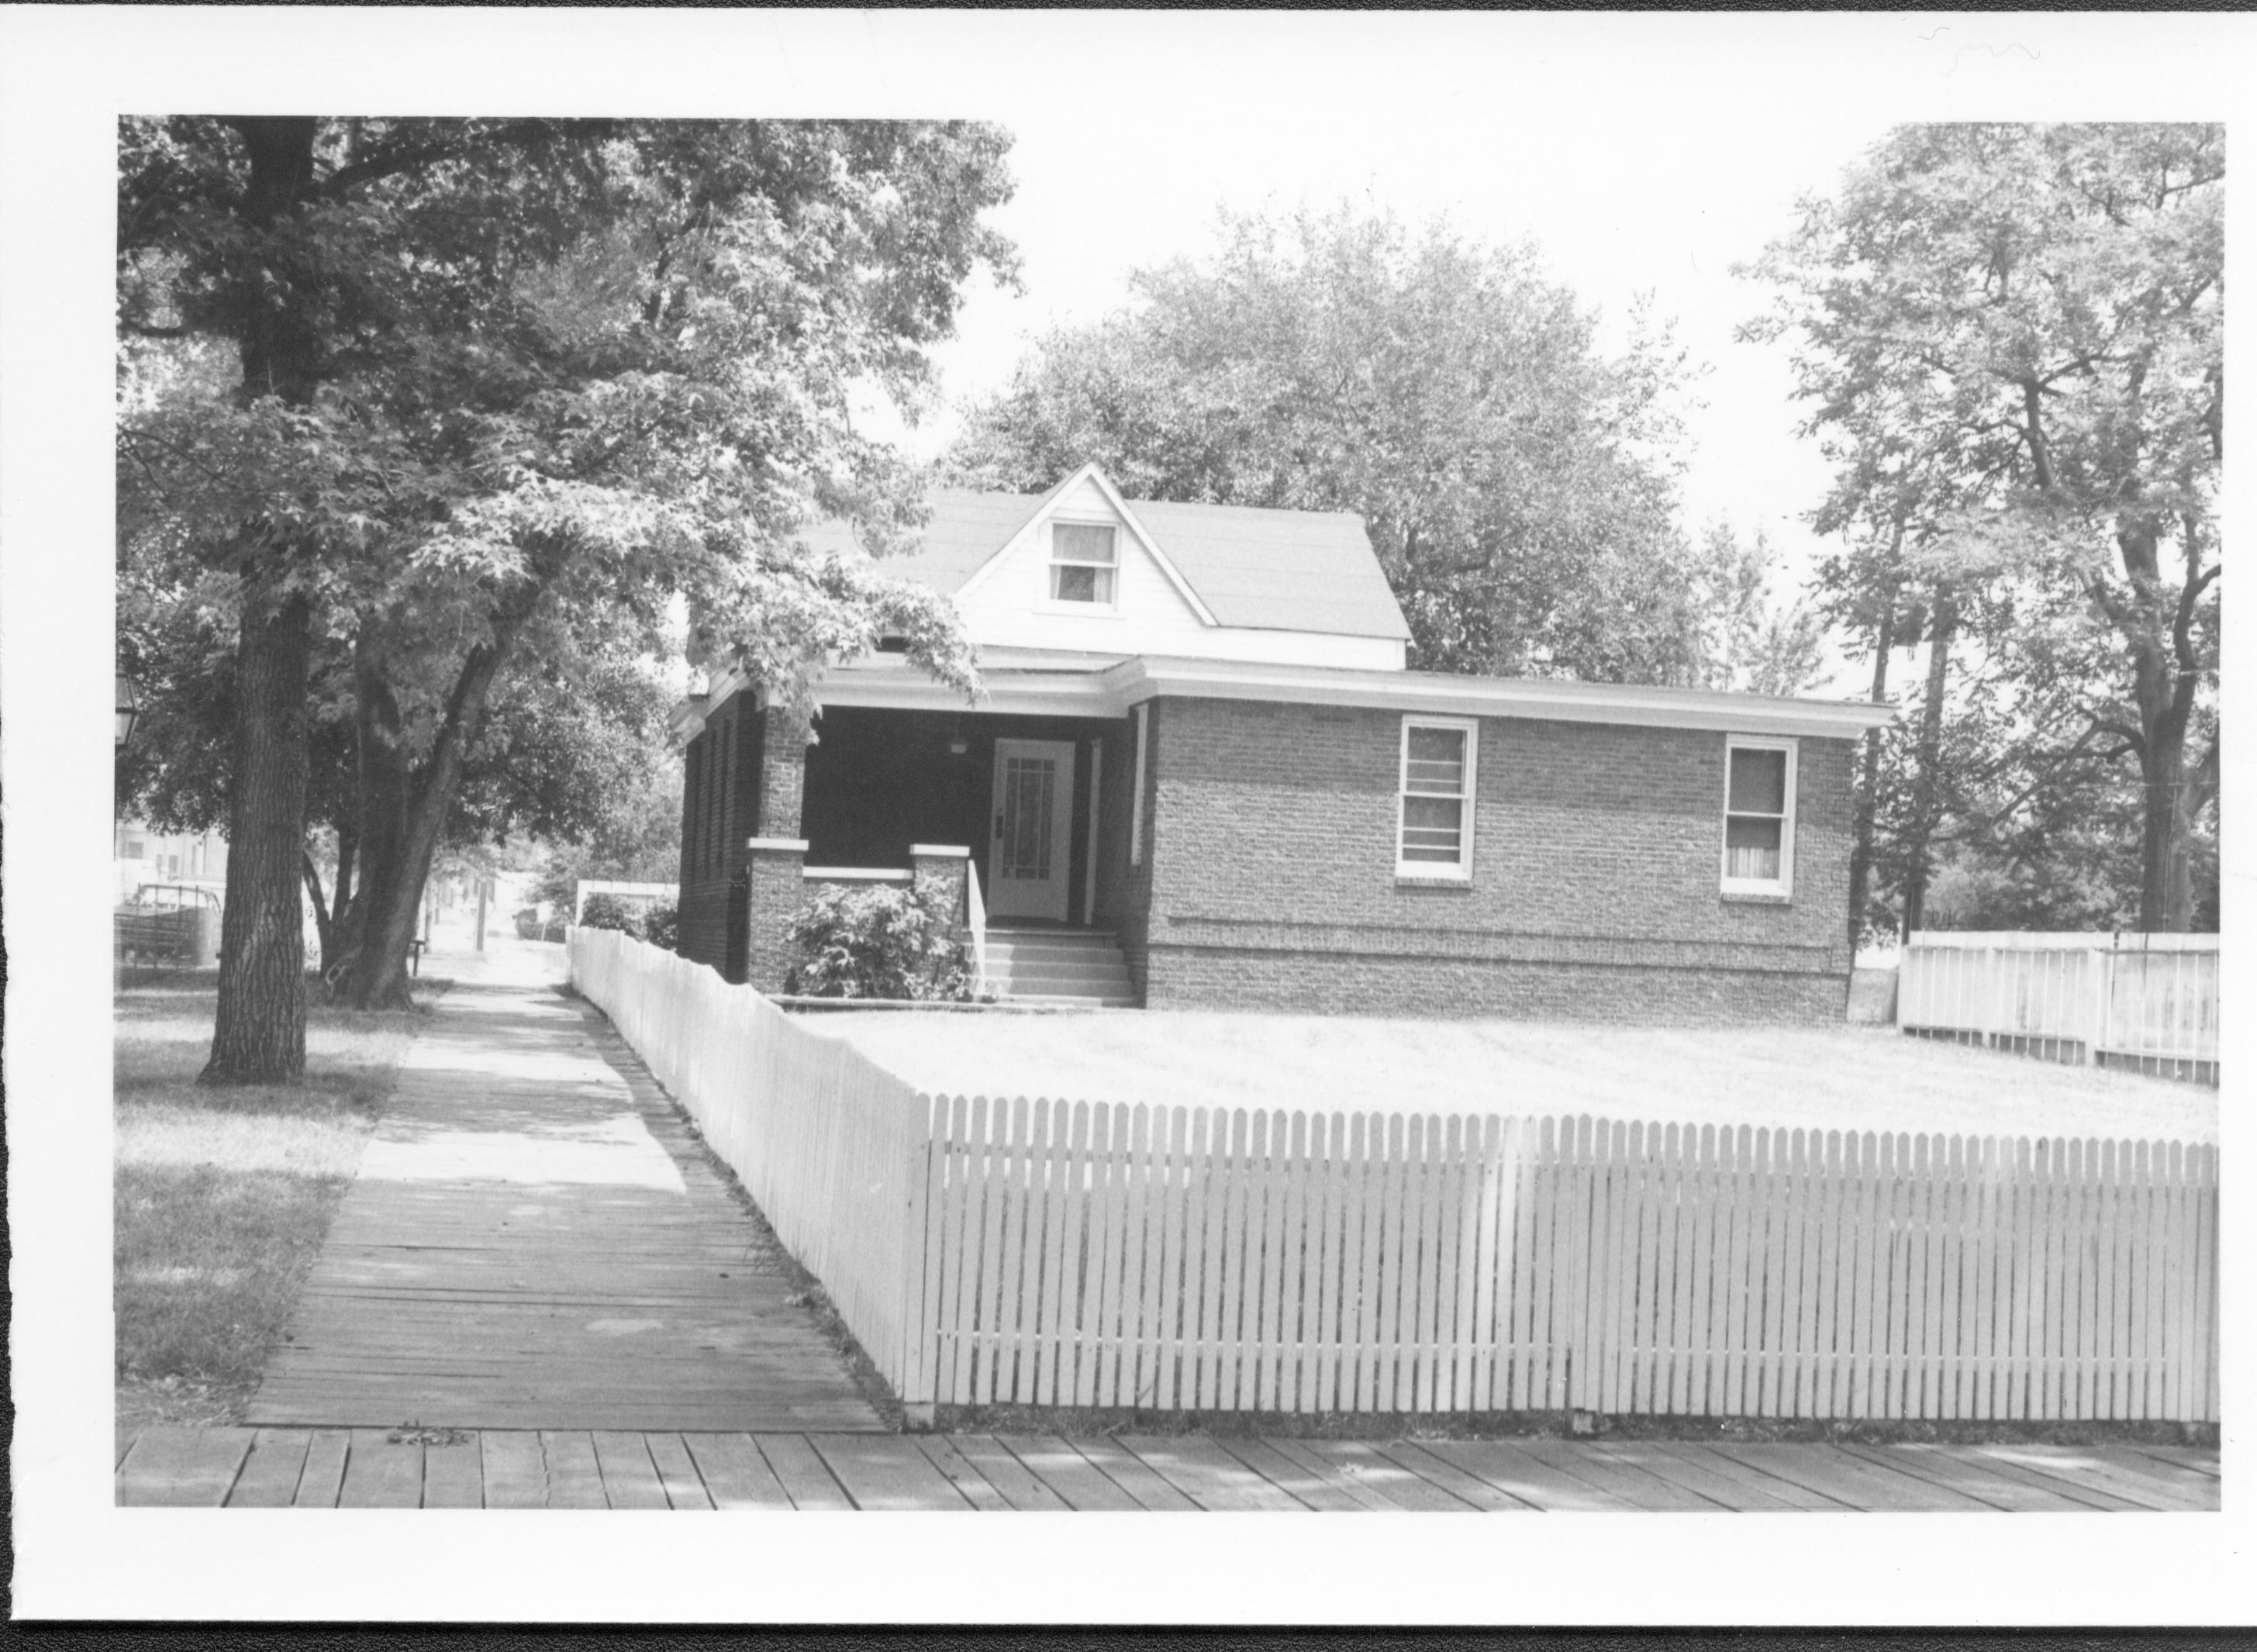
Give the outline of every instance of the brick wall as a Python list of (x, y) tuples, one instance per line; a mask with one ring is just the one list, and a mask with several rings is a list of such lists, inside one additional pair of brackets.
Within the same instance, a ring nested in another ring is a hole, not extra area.
[[(752, 694), (741, 691), (709, 712), (704, 730), (691, 741), (685, 757), (685, 784), (678, 950), (683, 956), (710, 965), (733, 980), (746, 979), (745, 893), (749, 873), (745, 840), (761, 833), (759, 817), (766, 755), (766, 716), (754, 706)], [(796, 809), (782, 835), (796, 834)]]
[(1389, 1013), (1503, 1014), (1640, 1021), (1840, 1020), (1850, 968), (1844, 922), (1850, 822), (1850, 741), (1808, 738), (1800, 741), (1792, 900), (1726, 899), (1718, 890), (1726, 743), (1723, 733), (1497, 718), (1481, 723), (1472, 881), (1461, 887), (1405, 886), (1395, 875), (1398, 713), (1173, 698), (1156, 705), (1151, 731), (1150, 898), (1141, 979), (1152, 1006), (1212, 1005)]

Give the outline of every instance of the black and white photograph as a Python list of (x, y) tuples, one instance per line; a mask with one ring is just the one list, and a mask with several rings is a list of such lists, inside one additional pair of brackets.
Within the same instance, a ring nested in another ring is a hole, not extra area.
[(7, 1044), (18, 1612), (44, 1617), (772, 1621), (2227, 1624), (2252, 1612), (2226, 1390), (2248, 1351), (2219, 1148), (2233, 1105), (2222, 917), (2234, 886), (2224, 582), (2228, 144), (2257, 56), (2247, 19), (2195, 14), (807, 13), (0, 7), (0, 552), (4, 550)]

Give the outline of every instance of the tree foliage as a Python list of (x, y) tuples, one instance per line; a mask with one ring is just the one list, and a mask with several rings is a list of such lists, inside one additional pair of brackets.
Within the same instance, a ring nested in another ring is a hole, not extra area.
[[(2193, 921), (2217, 789), (2218, 497), (2222, 455), (2223, 128), (2193, 125), (1912, 126), (1891, 134), (1755, 266), (1782, 294), (1751, 336), (1790, 337), (1808, 427), (1836, 464), (1836, 486), (1815, 519), (1849, 545), (1824, 570), (1831, 611), (1882, 652), (1917, 640), (1928, 649), (1922, 719), (1899, 851), (1914, 912), (1947, 813), (1962, 856), (1991, 856), (2010, 881), (2032, 865), (2033, 834), (2081, 817), (2071, 801), (2131, 789), (2140, 849), (2130, 903), (2142, 928), (2183, 928)], [(1984, 681), (1982, 712), (1951, 692), (1956, 644)], [(1945, 772), (1946, 745), (1966, 753), (1956, 773)]]
[(974, 411), (946, 463), (968, 485), (1037, 491), (1094, 459), (1133, 497), (1361, 513), (1411, 626), (1412, 664), (1428, 669), (1684, 682), (1702, 674), (1702, 633), (1714, 616), (1697, 601), (1723, 573), (1677, 529), (1673, 397), (1686, 380), (1680, 354), (1641, 317), (1627, 351), (1610, 358), (1596, 347), (1594, 320), (1525, 248), (1470, 244), (1438, 222), (1418, 231), (1344, 208), (1327, 215), (1226, 217), (1217, 251), (1136, 274), (1132, 307), (1097, 324), (1050, 333), (1000, 394)]
[[(856, 431), (851, 398), (873, 385), (913, 409), (929, 394), (925, 349), (951, 328), (963, 282), (981, 265), (1008, 275), (1011, 253), (982, 218), (1009, 191), (999, 131), (962, 124), (170, 118), (124, 123), (119, 197), (119, 321), (128, 347), (194, 345), (188, 367), (121, 372), (120, 547), (128, 580), (170, 601), (218, 575), (236, 582), (239, 653), (343, 674), (357, 782), (359, 954), (350, 993), (363, 1006), (397, 1000), (421, 888), (455, 813), (505, 807), (473, 782), (478, 755), (514, 694), (583, 696), (619, 651), (658, 653), (669, 601), (687, 599), (700, 656), (738, 660), (794, 702), (817, 662), (895, 632), (945, 680), (972, 684), (970, 653), (945, 603), (861, 563), (810, 554), (795, 536), (813, 516), (853, 516), (875, 547), (896, 545), (916, 519), (918, 482), (893, 452)], [(284, 700), (239, 711), (237, 733), (265, 716), (258, 751), (299, 752)], [(272, 855), (237, 853), (248, 900), (273, 897)], [(230, 836), (277, 831), (275, 801)]]

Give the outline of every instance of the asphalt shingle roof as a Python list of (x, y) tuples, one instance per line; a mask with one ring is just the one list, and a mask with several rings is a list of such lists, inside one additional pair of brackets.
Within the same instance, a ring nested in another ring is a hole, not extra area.
[[(1408, 630), (1358, 515), (1131, 499), (1128, 508), (1222, 626), (1393, 639), (1407, 639)], [(1051, 496), (937, 491), (920, 551), (886, 561), (888, 569), (952, 595), (1011, 539)], [(834, 519), (815, 526), (804, 537), (813, 548), (846, 553), (859, 548), (850, 523)]]

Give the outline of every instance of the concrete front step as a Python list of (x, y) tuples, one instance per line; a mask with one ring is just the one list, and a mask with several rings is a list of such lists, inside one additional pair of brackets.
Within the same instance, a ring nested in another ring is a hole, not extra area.
[(1134, 1006), (1134, 990), (1116, 935), (1110, 931), (990, 929), (986, 941), (988, 978), (1001, 998), (1012, 1002), (1102, 1006)]
[(1000, 998), (1013, 1001), (1032, 997), (1086, 999), (1134, 998), (1133, 986), (1125, 979), (1100, 982), (1071, 982), (991, 978), (991, 985)]
[(1096, 942), (1072, 942), (1047, 939), (998, 940), (991, 935), (987, 942), (989, 956), (1066, 957), (1112, 957), (1121, 956), (1118, 942), (1109, 940)]

